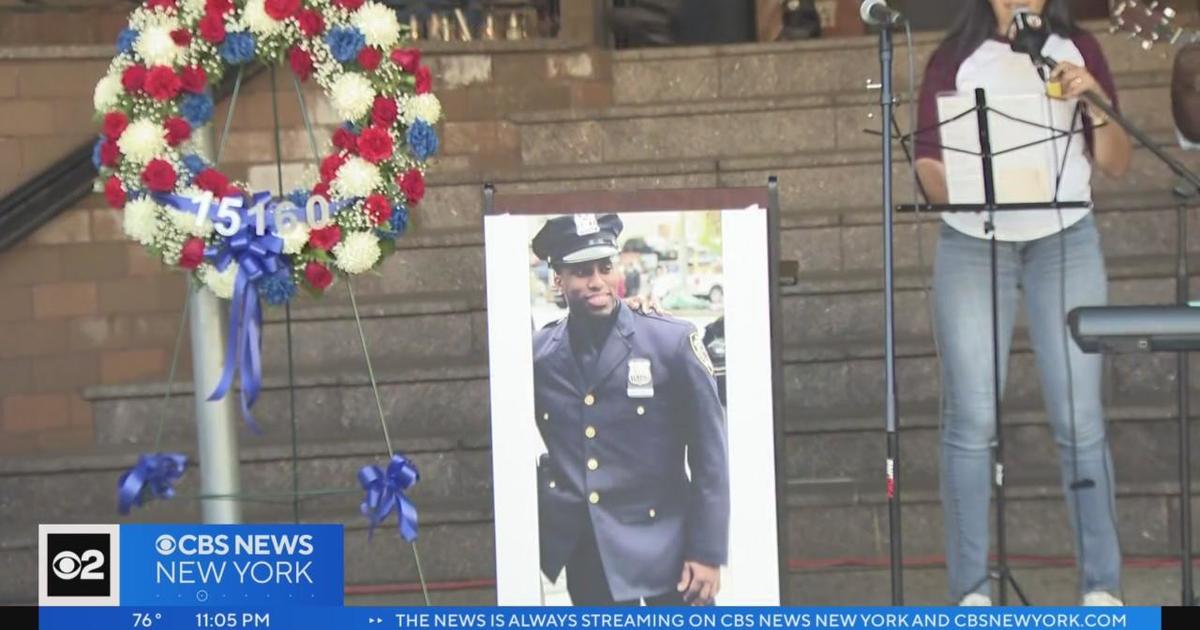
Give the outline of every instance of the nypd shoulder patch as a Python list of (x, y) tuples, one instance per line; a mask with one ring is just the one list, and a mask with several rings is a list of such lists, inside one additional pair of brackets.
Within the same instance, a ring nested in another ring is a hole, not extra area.
[(715, 369), (708, 354), (706, 349), (703, 344), (699, 331), (693, 330), (690, 334), (689, 339), (691, 348), (697, 359), (710, 375), (715, 375)]

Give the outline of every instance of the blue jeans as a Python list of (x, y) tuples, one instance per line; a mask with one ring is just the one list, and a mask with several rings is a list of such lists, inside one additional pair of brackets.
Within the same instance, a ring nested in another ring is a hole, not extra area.
[[(1077, 306), (1106, 304), (1107, 294), (1104, 261), (1093, 216), (1089, 215), (1062, 232), (1029, 242), (997, 242), (998, 316), (1002, 392), (1020, 288), (1025, 295), (1029, 328), (1046, 405), (1058, 448), (1063, 487), (1073, 529), (1083, 524), (1082, 532), (1076, 531), (1076, 561), (1081, 564), (1081, 592), (1103, 590), (1118, 594), (1121, 558), (1115, 525), (1112, 464), (1105, 431), (1101, 394), (1102, 356), (1082, 353), (1069, 335), (1065, 314)], [(988, 595), (989, 505), (992, 489), (990, 447), (995, 435), (989, 241), (963, 234), (943, 223), (937, 247), (934, 273), (935, 333), (940, 351), (943, 394), (942, 421), (941, 488), (944, 516), (949, 594), (954, 603), (971, 592)], [(1094, 486), (1073, 491), (1069, 488), (1073, 478), (1094, 480)], [(1069, 345), (1069, 372), (1064, 354), (1064, 335)]]

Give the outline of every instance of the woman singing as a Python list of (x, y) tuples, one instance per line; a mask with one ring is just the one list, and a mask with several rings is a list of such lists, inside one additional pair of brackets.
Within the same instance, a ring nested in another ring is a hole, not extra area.
[[(1063, 485), (1075, 538), (1083, 605), (1120, 605), (1120, 555), (1113, 509), (1113, 473), (1101, 401), (1101, 357), (1083, 354), (1067, 334), (1066, 315), (1074, 307), (1107, 303), (1105, 264), (1093, 216), (1087, 208), (996, 213), (999, 349), (1003, 381), (1020, 289), (1024, 291), (1029, 329), (1050, 420), (1057, 444)], [(988, 96), (1030, 94), (1046, 96), (1046, 110), (1058, 128), (1083, 130), (1069, 139), (1045, 133), (1055, 155), (1059, 200), (1091, 201), (1090, 180), (1093, 167), (1110, 177), (1121, 177), (1130, 166), (1131, 144), (1123, 130), (1080, 98), (1089, 92), (1116, 106), (1117, 99), (1112, 79), (1097, 39), (1073, 24), (1066, 0), (966, 0), (960, 19), (930, 59), (921, 89), (918, 127), (923, 130), (938, 125), (938, 93), (985, 89)], [(943, 213), (934, 266), (935, 334), (940, 351), (943, 391), (941, 481), (950, 600), (965, 605), (991, 605), (988, 563), (991, 480), (990, 448), (996, 429), (993, 389), (992, 294), (988, 225), (984, 213)], [(1059, 63), (1045, 78), (1061, 87), (1061, 100), (1050, 100), (1045, 80), (1027, 55), (1012, 52), (1006, 34), (1017, 9), (1041, 14), (1051, 34), (1041, 52)], [(918, 135), (916, 169), (929, 203), (947, 203), (949, 195), (937, 130)], [(966, 154), (946, 153), (947, 159), (978, 160)]]

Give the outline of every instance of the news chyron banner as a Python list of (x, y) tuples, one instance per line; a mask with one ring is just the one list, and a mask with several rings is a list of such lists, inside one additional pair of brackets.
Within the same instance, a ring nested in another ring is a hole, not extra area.
[[(1194, 620), (1172, 625), (1162, 609), (1151, 607), (1093, 609), (1051, 608), (695, 607), (691, 608), (451, 607), (345, 607), (344, 542), (342, 525), (108, 525), (42, 525), (39, 529), (39, 609), (0, 608), (0, 630), (198, 630), (234, 628), (252, 630), (432, 630), (470, 628), (633, 629), (727, 628), (885, 630), (893, 628), (1075, 630), (1152, 630), (1200, 627)], [(373, 545), (404, 544), (377, 534)]]
[(256, 604), (273, 603), (291, 606), (341, 606), (344, 598), (343, 533), (342, 525), (269, 525), (125, 524), (121, 525), (40, 525), (39, 530), (39, 606), (44, 607), (77, 606), (228, 606), (252, 602)]

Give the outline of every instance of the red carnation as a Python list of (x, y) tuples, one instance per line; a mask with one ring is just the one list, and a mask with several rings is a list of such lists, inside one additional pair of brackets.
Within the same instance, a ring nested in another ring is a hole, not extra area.
[(128, 125), (128, 118), (123, 112), (117, 111), (112, 111), (105, 114), (103, 121), (103, 133), (107, 138), (115, 140), (119, 138)]
[(176, 181), (176, 174), (174, 169), (168, 161), (156, 158), (150, 161), (146, 166), (141, 175), (142, 182), (151, 190), (155, 192), (169, 192), (174, 189)]
[(391, 60), (406, 72), (411, 73), (415, 72), (420, 61), (420, 50), (412, 48), (407, 48), (403, 49), (394, 49), (390, 55)]
[(300, 7), (300, 0), (266, 0), (264, 6), (265, 11), (269, 16), (278, 21), (284, 20), (296, 14)]
[(224, 196), (229, 186), (229, 182), (226, 176), (215, 168), (207, 168), (198, 173), (193, 182), (199, 189), (211, 192), (215, 195), (220, 196)]
[(218, 44), (224, 41), (226, 34), (224, 19), (221, 14), (210, 10), (201, 19), (198, 24), (201, 37), (206, 41), (212, 44)]
[(119, 209), (123, 208), (126, 202), (126, 193), (120, 180), (115, 176), (110, 176), (105, 184), (104, 193), (107, 202), (111, 207)]
[(328, 226), (310, 231), (308, 243), (314, 248), (326, 251), (331, 250), (341, 239), (341, 233), (340, 229), (335, 223)]
[(391, 216), (391, 206), (388, 200), (385, 196), (378, 194), (372, 194), (367, 197), (365, 204), (367, 213), (377, 225), (387, 222)]
[(180, 72), (180, 78), (183, 89), (189, 92), (196, 93), (201, 93), (205, 90), (207, 83), (207, 77), (205, 72), (201, 67), (195, 66), (189, 66), (184, 68)]
[(319, 290), (323, 290), (330, 285), (333, 279), (332, 273), (323, 265), (314, 261), (309, 261), (305, 268), (305, 277), (311, 286)]
[(145, 92), (156, 100), (165, 101), (176, 97), (182, 85), (181, 80), (169, 66), (155, 66), (148, 71), (144, 85)]
[(147, 74), (146, 67), (139, 65), (134, 65), (129, 67), (123, 72), (121, 80), (123, 88), (129, 92), (137, 92), (143, 89)]
[(147, 8), (152, 9), (156, 8), (173, 9), (176, 7), (175, 0), (147, 0), (146, 4)]
[(365, 159), (373, 163), (377, 163), (391, 156), (394, 150), (393, 140), (387, 130), (377, 127), (369, 127), (360, 134), (357, 143), (359, 154)]
[(322, 182), (328, 182), (334, 179), (338, 170), (344, 163), (344, 159), (338, 154), (331, 154), (323, 159), (319, 168)]
[(205, 5), (206, 11), (220, 16), (230, 11), (233, 7), (232, 0), (206, 0)]
[(334, 0), (335, 4), (344, 8), (349, 11), (355, 11), (363, 4), (364, 0)]
[(196, 269), (204, 259), (205, 244), (203, 240), (197, 237), (192, 237), (185, 242), (182, 248), (179, 262), (179, 266), (186, 269)]
[(427, 66), (420, 66), (415, 73), (415, 94), (423, 94), (429, 92), (431, 88), (432, 79), (430, 71)]
[(357, 57), (358, 64), (365, 70), (369, 72), (375, 71), (378, 67), (382, 60), (382, 53), (377, 49), (369, 46), (363, 48), (359, 53)]
[(334, 133), (332, 139), (334, 146), (344, 151), (355, 152), (357, 144), (357, 136), (345, 127), (339, 127)]
[(170, 32), (170, 35), (174, 43), (179, 46), (184, 47), (188, 46), (191, 42), (192, 37), (189, 31), (185, 29), (176, 29)]
[(303, 10), (298, 13), (297, 19), (301, 32), (307, 37), (312, 38), (317, 36), (324, 32), (325, 28), (324, 20), (320, 14), (313, 10)]
[(312, 74), (315, 68), (312, 57), (305, 51), (297, 47), (293, 47), (289, 50), (288, 57), (289, 65), (295, 75), (302, 81), (306, 81)]
[(105, 139), (101, 145), (100, 156), (101, 166), (112, 167), (116, 165), (120, 154), (115, 140), (111, 139)]
[(181, 117), (174, 116), (167, 119), (164, 123), (164, 127), (166, 130), (166, 139), (169, 146), (175, 147), (190, 137), (192, 129), (189, 123)]
[(317, 196), (322, 197), (328, 200), (329, 183), (324, 181), (314, 185), (312, 192), (312, 196)]
[(405, 194), (408, 203), (413, 204), (419, 204), (425, 193), (425, 185), (423, 175), (420, 170), (412, 169), (398, 176), (396, 180), (397, 184)]
[(396, 101), (392, 98), (384, 96), (377, 96), (374, 100), (371, 114), (373, 123), (378, 127), (388, 128), (396, 121), (398, 110)]

